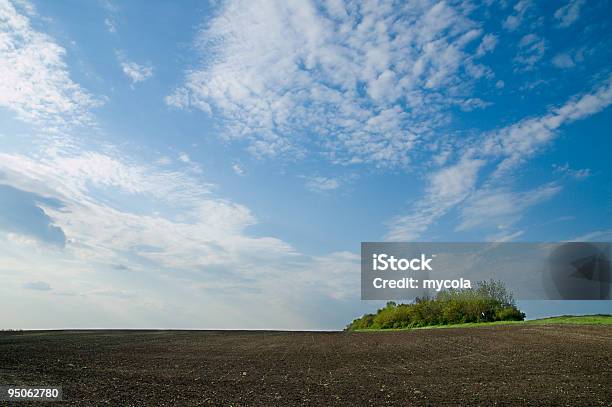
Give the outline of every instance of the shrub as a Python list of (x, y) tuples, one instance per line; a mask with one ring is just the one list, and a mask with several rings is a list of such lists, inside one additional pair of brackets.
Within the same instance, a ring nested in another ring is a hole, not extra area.
[(455, 324), (477, 322), (510, 321), (519, 321), (524, 320), (525, 316), (516, 306), (512, 295), (500, 281), (489, 281), (487, 282), (479, 282), (474, 289), (458, 290), (449, 290), (438, 293), (435, 298), (416, 298), (414, 302), (409, 304), (397, 304), (391, 301), (387, 303), (385, 307), (378, 310), (376, 314), (367, 314), (355, 320), (347, 326), (346, 330), (401, 328), (448, 324)]
[(523, 321), (525, 318), (525, 314), (518, 309), (514, 306), (507, 306), (497, 310), (496, 309), (495, 318), (496, 321)]

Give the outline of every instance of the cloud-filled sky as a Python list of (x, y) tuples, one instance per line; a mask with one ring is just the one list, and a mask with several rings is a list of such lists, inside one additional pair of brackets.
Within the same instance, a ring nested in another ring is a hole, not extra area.
[[(542, 241), (585, 240), (610, 241), (612, 234), (611, 108), (612, 100), (612, 4), (606, 1), (374, 1), (370, 2), (326, 1), (113, 2), (53, 2), (0, 0), (0, 286), (0, 328), (136, 327), (336, 329), (380, 303), (359, 301), (359, 245), (361, 241)], [(609, 302), (524, 304), (529, 316), (568, 312), (609, 312)]]

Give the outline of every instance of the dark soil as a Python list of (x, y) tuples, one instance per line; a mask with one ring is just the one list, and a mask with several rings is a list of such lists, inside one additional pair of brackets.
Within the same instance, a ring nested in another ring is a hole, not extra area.
[(0, 333), (0, 384), (37, 385), (63, 385), (64, 404), (83, 405), (138, 405), (149, 406), (172, 405), (280, 406), (295, 405), (494, 405), (612, 405), (612, 326), (497, 326), (477, 328), (423, 330), (394, 332), (345, 333), (229, 331), (72, 331)]

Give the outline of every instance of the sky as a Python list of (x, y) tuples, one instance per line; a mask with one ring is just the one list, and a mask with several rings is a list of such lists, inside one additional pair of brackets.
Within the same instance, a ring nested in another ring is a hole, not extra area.
[[(488, 241), (610, 241), (612, 237), (612, 109), (612, 4), (608, 1), (373, 1), (369, 2), (248, 0), (163, 2), (159, 1), (46, 1), (0, 0), (0, 308), (0, 328), (340, 329), (357, 316), (375, 310), (381, 302), (360, 300), (359, 250), (361, 241), (483, 242)], [(609, 300), (584, 302), (521, 302), (529, 318), (566, 313), (612, 312)]]

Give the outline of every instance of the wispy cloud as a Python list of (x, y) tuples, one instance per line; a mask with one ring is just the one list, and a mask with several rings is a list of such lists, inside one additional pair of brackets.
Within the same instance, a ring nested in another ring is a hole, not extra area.
[(66, 50), (49, 36), (33, 29), (27, 13), (21, 14), (9, 0), (1, 0), (0, 5), (0, 87), (0, 107), (13, 111), (23, 120), (43, 126), (50, 131), (61, 127), (90, 124), (92, 120), (90, 109), (101, 104), (101, 100), (94, 97), (80, 86), (71, 80), (65, 60)]
[(117, 34), (117, 26), (116, 15), (119, 9), (115, 4), (108, 0), (103, 0), (101, 3), (107, 14), (107, 17), (103, 20), (108, 32), (112, 34)]
[(306, 186), (310, 191), (319, 193), (331, 191), (336, 189), (340, 187), (340, 181), (334, 178), (319, 176), (312, 177), (306, 177)]
[(104, 23), (110, 33), (115, 34), (117, 31), (116, 24), (113, 18), (109, 17), (107, 17), (106, 19), (105, 17)]
[(135, 62), (124, 60), (123, 59), (120, 63), (123, 72), (131, 81), (132, 86), (140, 82), (145, 81), (153, 76), (153, 67), (149, 65), (140, 65)]
[(576, 50), (572, 50), (556, 54), (552, 60), (552, 64), (556, 67), (562, 69), (568, 69), (573, 68), (577, 65), (583, 62), (585, 58), (585, 54), (586, 50), (583, 48)]
[(507, 231), (503, 230), (499, 232), (489, 236), (485, 239), (486, 241), (502, 243), (505, 242), (509, 242), (513, 241), (517, 239), (524, 234), (524, 230), (511, 231)]
[[(92, 275), (86, 282), (73, 278), (82, 270), (112, 269), (116, 272), (143, 273), (148, 282), (163, 280), (162, 286), (215, 287), (217, 293), (233, 292), (245, 300), (256, 297), (259, 304), (250, 306), (252, 316), (268, 299), (285, 304), (295, 303), (295, 298), (303, 298), (307, 304), (314, 295), (321, 300), (353, 298), (357, 288), (346, 283), (348, 274), (357, 282), (358, 255), (340, 252), (316, 257), (304, 255), (282, 240), (267, 236), (252, 236), (246, 230), (258, 221), (248, 208), (211, 194), (210, 187), (185, 172), (170, 171), (154, 164), (137, 163), (115, 151), (112, 157), (99, 152), (73, 148), (66, 152), (59, 147), (35, 158), (20, 154), (0, 154), (0, 183), (26, 194), (36, 194), (61, 203), (61, 207), (47, 205), (44, 212), (48, 222), (65, 233), (65, 247), (61, 250), (36, 245), (31, 239), (21, 238), (23, 231), (13, 230), (10, 237), (4, 232), (0, 233), (3, 254), (0, 269), (19, 266), (22, 278), (38, 278), (42, 275), (62, 281), (72, 280), (64, 291), (93, 302), (95, 297), (107, 307), (111, 305), (103, 297), (118, 298), (135, 303), (142, 302), (143, 290), (136, 286), (121, 284), (106, 288), (100, 287)], [(273, 326), (296, 327), (300, 320), (282, 319), (277, 315), (267, 317), (266, 324)], [(210, 324), (219, 323), (212, 313), (197, 318)], [(138, 212), (131, 211), (125, 202), (137, 202)], [(234, 299), (217, 299), (217, 305)], [(159, 291), (154, 291), (154, 297), (164, 297)], [(22, 258), (26, 253), (30, 253), (27, 262)]]
[(547, 48), (545, 40), (534, 34), (527, 34), (521, 38), (518, 44), (518, 52), (514, 59), (517, 70), (533, 70), (537, 62), (538, 62), (543, 58)]
[[(249, 302), (250, 317), (232, 323), (255, 327), (259, 308), (273, 307), (282, 308), (273, 316), (268, 315), (266, 325), (284, 327), (309, 326), (300, 310), (287, 311), (297, 298), (331, 299), (353, 295), (355, 289), (339, 282), (359, 270), (355, 255), (342, 252), (316, 257), (306, 256), (281, 239), (269, 236), (254, 236), (246, 230), (258, 221), (247, 207), (213, 195), (209, 184), (193, 175), (193, 164), (185, 171), (171, 170), (172, 161), (164, 157), (158, 162), (144, 162), (125, 155), (113, 145), (100, 146), (90, 137), (85, 145), (81, 138), (70, 136), (71, 125), (91, 126), (96, 120), (90, 110), (99, 103), (71, 79), (64, 57), (66, 51), (46, 35), (32, 30), (27, 14), (22, 14), (10, 2), (0, 1), (0, 79), (0, 105), (33, 125), (55, 130), (59, 137), (49, 138), (41, 148), (18, 152), (0, 151), (0, 180), (4, 204), (13, 205), (29, 217), (27, 222), (20, 218), (7, 227), (7, 220), (14, 220), (16, 210), (2, 211), (0, 238), (0, 271), (17, 275), (3, 281), (14, 290), (45, 290), (62, 297), (74, 309), (105, 309), (114, 315), (125, 314), (113, 309), (118, 301), (129, 302), (132, 312), (143, 312), (144, 317), (133, 322), (151, 320), (150, 310), (155, 308), (159, 324), (161, 315), (181, 309), (181, 314), (193, 319), (185, 324), (220, 324), (214, 313), (194, 315), (182, 301), (186, 290), (196, 290), (197, 284), (219, 282), (221, 290), (207, 294), (206, 310), (221, 309), (235, 302), (235, 298), (223, 298), (223, 288), (239, 285), (243, 303)], [(120, 277), (109, 285), (100, 273), (134, 273), (135, 279), (128, 283)], [(128, 66), (126, 74), (138, 82), (150, 74)], [(45, 281), (62, 281), (62, 291), (50, 290)], [(189, 155), (181, 153), (177, 160), (190, 163)], [(254, 290), (259, 293), (256, 300), (248, 295)], [(146, 280), (147, 289), (134, 281)], [(286, 292), (286, 297), (268, 294)], [(109, 326), (122, 323), (115, 318)], [(84, 319), (75, 324), (82, 326)]]
[(559, 173), (578, 180), (582, 180), (587, 178), (592, 175), (590, 168), (574, 169), (570, 168), (569, 164), (567, 163), (563, 165), (553, 165), (553, 170), (557, 173)]
[[(46, 36), (33, 31), (28, 20), (9, 3), (0, 2), (0, 16), (9, 23), (1, 25), (8, 42), (2, 42), (0, 66), (10, 80), (2, 82), (2, 103), (21, 117), (37, 125), (55, 123), (59, 138), (46, 140), (45, 147), (30, 152), (0, 152), (0, 181), (4, 202), (14, 206), (2, 212), (2, 221), (0, 270), (15, 270), (20, 276), (14, 283), (14, 288), (24, 288), (23, 280), (38, 282), (50, 279), (64, 282), (63, 294), (110, 309), (117, 299), (150, 308), (151, 296), (161, 310), (174, 306), (171, 301), (158, 300), (166, 296), (158, 288), (193, 286), (206, 282), (219, 282), (222, 287), (239, 286), (241, 295), (247, 299), (252, 290), (258, 291), (260, 305), (269, 293), (280, 293), (284, 281), (292, 280), (291, 298), (273, 297), (286, 304), (297, 298), (337, 298), (346, 294), (334, 280), (315, 286), (312, 281), (326, 280), (316, 273), (329, 273), (328, 262), (335, 262), (337, 278), (359, 270), (354, 257), (336, 253), (318, 258), (303, 255), (281, 239), (268, 236), (253, 236), (246, 230), (258, 221), (247, 207), (213, 195), (211, 185), (193, 175), (194, 164), (186, 153), (181, 153), (177, 159), (190, 165), (185, 171), (172, 170), (169, 162), (147, 163), (127, 156), (112, 145), (99, 146), (90, 138), (86, 144), (66, 133), (73, 119), (84, 126), (96, 120), (89, 111), (94, 101), (71, 80), (63, 59), (65, 51)], [(104, 279), (93, 275), (97, 270), (112, 270), (116, 273), (145, 273), (148, 285), (157, 280), (158, 287), (147, 290), (127, 283), (102, 284)], [(283, 319), (277, 315), (270, 325), (281, 322), (290, 327), (295, 313)], [(8, 226), (7, 221), (15, 218), (15, 212), (27, 215), (27, 220), (19, 218)], [(213, 314), (199, 317), (215, 324)], [(37, 283), (26, 288), (44, 289), (43, 285)], [(223, 304), (230, 299), (219, 299), (215, 305)], [(91, 274), (85, 279), (79, 277), (84, 272)], [(181, 304), (180, 296), (173, 302)]]
[(405, 241), (411, 241), (417, 239), (429, 226), (455, 206), (467, 198), (474, 189), (479, 171), (486, 162), (478, 159), (463, 159), (459, 163), (444, 168), (432, 174), (429, 178), (425, 196), (414, 205), (410, 214), (396, 217), (389, 222), (388, 240)]
[[(562, 105), (539, 117), (529, 118), (487, 134), (477, 137), (473, 144), (469, 143), (460, 154), (462, 158), (458, 163), (448, 165), (431, 174), (428, 178), (424, 196), (411, 206), (410, 214), (397, 216), (390, 221), (387, 240), (413, 240), (419, 237), (443, 215), (467, 200), (460, 229), (473, 225), (473, 222), (466, 219), (478, 219), (476, 212), (469, 209), (478, 206), (479, 210), (498, 210), (506, 215), (510, 215), (511, 209), (505, 202), (503, 197), (513, 200), (518, 211), (510, 216), (516, 219), (520, 212), (557, 194), (559, 186), (549, 185), (539, 190), (527, 192), (508, 192), (508, 183), (512, 176), (512, 172), (555, 138), (561, 126), (582, 119), (599, 112), (612, 104), (612, 76), (598, 86), (593, 92), (575, 96)], [(498, 206), (486, 205), (481, 208), (478, 203), (486, 200), (499, 202)], [(486, 165), (493, 168), (487, 173), (479, 176), (479, 172)]]
[(533, 8), (533, 2), (530, 0), (520, 0), (513, 6), (513, 13), (506, 18), (503, 23), (503, 27), (507, 30), (512, 31), (516, 30), (520, 27), (524, 20), (527, 13), (532, 6)]
[(482, 39), (482, 40), (476, 51), (476, 56), (480, 57), (484, 55), (493, 51), (498, 43), (498, 37), (492, 34), (486, 34)]
[(236, 175), (241, 176), (247, 175), (246, 174), (246, 172), (242, 165), (238, 163), (234, 163), (232, 166), (232, 169)]
[(469, 94), (472, 85), (480, 79), (490, 77), (490, 69), (476, 62), (474, 57), (492, 51), (495, 41), (493, 36), (484, 37), (478, 52), (472, 44), (483, 35), (483, 29), (467, 15), (468, 11), (443, 2), (413, 1), (400, 4), (385, 0), (379, 4), (346, 4), (330, 2), (319, 8), (308, 2), (228, 1), (200, 33), (195, 45), (207, 57), (204, 65), (188, 72), (184, 84), (165, 100), (172, 106), (198, 109), (224, 119), (226, 137), (247, 139), (250, 151), (259, 156), (318, 151), (336, 163), (373, 163), (379, 166), (408, 165), (415, 146), (434, 136), (434, 131), (448, 122), (448, 110), (455, 106), (471, 109), (485, 105)]
[(543, 146), (549, 143), (556, 136), (560, 126), (585, 118), (601, 111), (612, 104), (612, 77), (607, 77), (593, 92), (575, 96), (559, 107), (551, 109), (546, 115), (525, 119), (490, 134), (486, 139), (483, 145), (483, 153), (489, 155), (497, 157), (505, 157), (498, 165), (494, 175), (499, 178), (510, 170), (529, 158)]
[(586, 0), (569, 0), (569, 2), (555, 11), (554, 16), (559, 22), (559, 26), (564, 28), (568, 27), (578, 20), (582, 8), (586, 2)]
[(169, 165), (172, 163), (172, 159), (170, 157), (166, 156), (162, 156), (155, 162), (159, 165), (163, 165), (164, 166)]
[(503, 187), (490, 189), (486, 188), (478, 190), (462, 205), (460, 217), (460, 223), (457, 227), (457, 230), (465, 230), (483, 227), (491, 227), (502, 230), (506, 230), (512, 227), (522, 216), (526, 210), (551, 198), (561, 190), (561, 186), (551, 183), (539, 187), (528, 191), (519, 192), (515, 192)]

